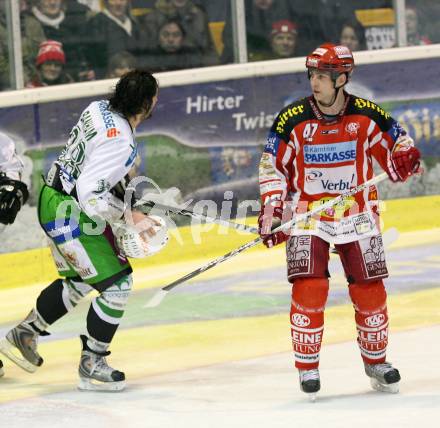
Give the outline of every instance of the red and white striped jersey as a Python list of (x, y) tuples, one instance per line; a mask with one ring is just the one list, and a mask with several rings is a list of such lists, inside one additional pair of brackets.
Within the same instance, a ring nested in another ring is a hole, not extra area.
[[(270, 204), (293, 203), (295, 213), (304, 212), (372, 178), (373, 174), (373, 158), (378, 162), (382, 169), (395, 178), (391, 163), (391, 153), (397, 138), (405, 132), (390, 115), (375, 103), (346, 93), (345, 105), (339, 115), (333, 117), (323, 116), (312, 97), (301, 99), (287, 106), (279, 113), (272, 126), (259, 166), (259, 178), (261, 198), (264, 205)], [(293, 234), (314, 234), (329, 242), (342, 243), (350, 242), (379, 233), (376, 210), (378, 196), (376, 187), (372, 186), (346, 200), (332, 209), (323, 211), (318, 217), (308, 222), (296, 225)]]

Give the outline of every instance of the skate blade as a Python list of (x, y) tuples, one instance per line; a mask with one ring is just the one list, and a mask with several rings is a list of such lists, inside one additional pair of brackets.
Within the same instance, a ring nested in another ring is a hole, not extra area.
[(311, 403), (315, 403), (316, 402), (317, 394), (318, 393), (307, 393), (308, 398)]
[(374, 378), (370, 378), (370, 382), (373, 389), (380, 392), (392, 393), (394, 394), (399, 392), (399, 382), (397, 382), (390, 384), (384, 384), (380, 382), (376, 379)]
[(126, 384), (125, 381), (113, 382), (104, 382), (94, 381), (90, 379), (81, 377), (78, 384), (78, 389), (81, 391), (87, 391), (110, 392), (119, 392), (125, 389)]
[(305, 393), (310, 402), (314, 403), (316, 400), (318, 391), (314, 392), (308, 392), (304, 391), (304, 390), (300, 384), (300, 390)]
[(21, 368), (29, 373), (33, 373), (37, 370), (38, 366), (35, 365), (26, 360), (21, 354), (18, 348), (12, 344), (5, 338), (0, 340), (0, 353), (1, 353)]

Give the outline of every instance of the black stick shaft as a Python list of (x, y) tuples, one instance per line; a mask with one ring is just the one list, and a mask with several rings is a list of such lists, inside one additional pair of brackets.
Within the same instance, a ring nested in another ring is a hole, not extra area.
[[(383, 173), (338, 196), (318, 206), (303, 214), (298, 215), (297, 217), (287, 222), (272, 230), (272, 233), (284, 230), (291, 229), (294, 225), (300, 221), (304, 221), (321, 212), (326, 209), (330, 208), (349, 197), (386, 179), (388, 174)], [(201, 267), (193, 271), (162, 288), (162, 290), (168, 291), (192, 278), (202, 273), (246, 250), (262, 242), (262, 238), (260, 237), (233, 250), (226, 254), (215, 259)]]
[(170, 206), (152, 201), (146, 201), (137, 207), (147, 206), (153, 208), (155, 207), (161, 210), (170, 211), (176, 214), (190, 217), (198, 219), (203, 220), (225, 226), (238, 230), (245, 231), (251, 233), (258, 234), (258, 229), (254, 227), (238, 223), (233, 222), (229, 220), (222, 219), (221, 217), (209, 217), (203, 214), (195, 212), (191, 210)]

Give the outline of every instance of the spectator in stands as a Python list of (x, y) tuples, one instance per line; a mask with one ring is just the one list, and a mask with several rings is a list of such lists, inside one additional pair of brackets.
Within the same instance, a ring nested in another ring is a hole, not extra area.
[(354, 2), (349, 2), (354, 9), (356, 16), (364, 27), (364, 31), (366, 42), (366, 46), (368, 50), (390, 48), (396, 46), (395, 27), (395, 14), (393, 8), (393, 0), (357, 0)]
[(198, 49), (204, 57), (204, 61), (207, 65), (216, 64), (219, 62), (209, 28), (207, 15), (202, 8), (190, 0), (157, 0), (153, 11), (144, 16), (141, 24), (150, 35), (157, 35), (164, 23), (171, 20), (178, 21), (185, 34), (184, 41), (184, 47), (191, 50)]
[(406, 0), (406, 7), (415, 7), (417, 10), (419, 24), (419, 28), (423, 28), (423, 32), (429, 39), (433, 43), (440, 43), (440, 25), (438, 25), (440, 14), (440, 1), (436, 0), (423, 0), (423, 2), (416, 0)]
[(252, 56), (252, 61), (288, 58), (294, 57), (297, 44), (297, 28), (296, 24), (288, 20), (281, 20), (273, 23), (271, 32), (268, 37), (271, 49), (267, 54), (256, 54)]
[(271, 48), (273, 59), (282, 58), (289, 58), (295, 56), (296, 45), (297, 39), (297, 28), (296, 24), (288, 20), (275, 21), (277, 22), (272, 24), (272, 28), (270, 40), (271, 40)]
[(87, 19), (91, 12), (89, 8), (81, 4), (74, 0), (36, 0), (35, 4), (32, 8), (32, 13), (39, 21), (42, 24), (46, 39), (59, 41), (63, 45), (68, 61), (66, 68), (67, 72), (77, 81), (89, 80), (93, 80), (95, 76), (93, 71), (87, 62), (85, 52), (85, 44), (89, 37), (87, 27)]
[(142, 66), (154, 72), (166, 71), (204, 66), (203, 56), (198, 49), (185, 46), (185, 31), (179, 20), (171, 20), (162, 24), (158, 31), (157, 47), (154, 51), (144, 56), (141, 62)]
[(406, 7), (405, 11), (406, 19), (407, 43), (408, 46), (423, 45), (432, 44), (431, 40), (425, 35), (420, 34), (419, 25), (419, 21), (418, 12), (415, 7)]
[[(259, 59), (268, 55), (271, 52), (270, 39), (266, 36), (271, 33), (273, 23), (290, 17), (288, 6), (286, 0), (245, 0), (246, 25), (248, 58), (250, 61)], [(224, 48), (222, 58), (223, 63), (233, 62), (234, 58), (231, 13), (230, 7), (229, 7), (223, 35)]]
[(63, 69), (66, 63), (66, 57), (61, 43), (51, 40), (41, 42), (39, 52), (36, 59), (36, 65), (37, 71), (32, 80), (25, 87), (32, 88), (62, 84), (71, 83), (75, 80)]
[(138, 23), (130, 14), (128, 0), (104, 0), (104, 10), (90, 19), (89, 24), (89, 32), (88, 57), (99, 79), (106, 75), (109, 60), (114, 54), (124, 51), (128, 52), (137, 57), (141, 49), (148, 47), (148, 42), (141, 31)]
[[(25, 82), (29, 81), (30, 77), (35, 73), (35, 61), (39, 48), (40, 43), (46, 39), (43, 29), (39, 21), (32, 15), (25, 11), (20, 14), (22, 51)], [(0, 9), (0, 90), (11, 89), (8, 52), (8, 41), (5, 12), (3, 9), (4, 3)]]
[(366, 50), (365, 31), (362, 25), (356, 20), (351, 20), (342, 24), (340, 36), (339, 41), (340, 44), (348, 47), (352, 51)]
[(332, 0), (288, 0), (290, 19), (298, 24), (297, 55), (306, 55), (315, 49), (315, 47), (327, 41), (338, 43), (340, 35), (342, 23), (355, 18), (354, 7), (363, 0), (350, 1)]
[(108, 65), (108, 69), (107, 73), (106, 78), (119, 78), (128, 72), (136, 68), (137, 62), (136, 58), (128, 52), (124, 51), (114, 54), (110, 59)]
[(28, 10), (30, 7), (28, 0), (20, 0), (20, 12), (24, 12)]

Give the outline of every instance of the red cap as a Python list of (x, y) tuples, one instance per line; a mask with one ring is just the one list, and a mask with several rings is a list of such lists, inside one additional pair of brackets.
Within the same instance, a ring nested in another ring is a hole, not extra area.
[(38, 66), (48, 61), (57, 61), (63, 64), (66, 62), (65, 55), (61, 43), (53, 40), (48, 40), (41, 43), (39, 47), (39, 51), (36, 60), (36, 65)]
[(273, 36), (282, 33), (288, 33), (297, 34), (297, 27), (295, 23), (291, 21), (287, 20), (279, 20), (281, 21), (277, 21), (272, 24), (271, 36)]

